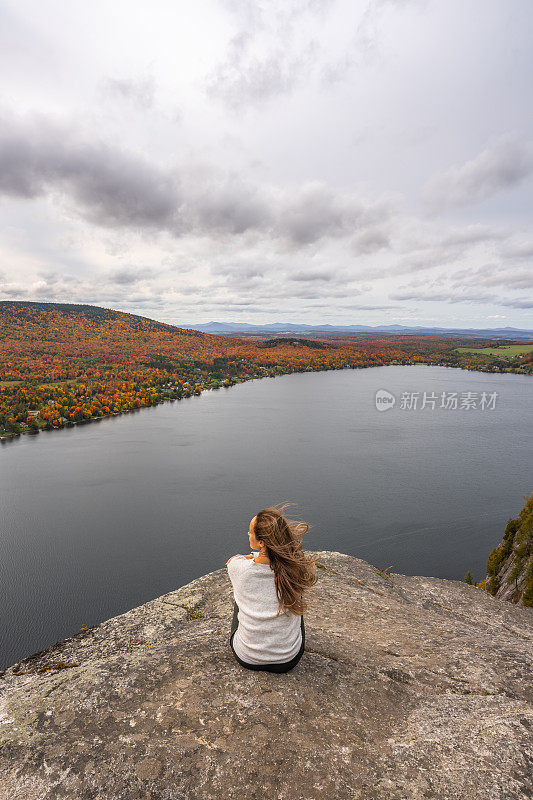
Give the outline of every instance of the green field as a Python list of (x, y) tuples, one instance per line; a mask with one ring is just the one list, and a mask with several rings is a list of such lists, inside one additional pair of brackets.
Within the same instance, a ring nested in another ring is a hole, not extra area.
[(459, 352), (467, 352), (486, 355), (493, 355), (507, 357), (533, 352), (533, 343), (521, 345), (512, 345), (499, 347), (474, 349), (461, 347), (455, 349)]

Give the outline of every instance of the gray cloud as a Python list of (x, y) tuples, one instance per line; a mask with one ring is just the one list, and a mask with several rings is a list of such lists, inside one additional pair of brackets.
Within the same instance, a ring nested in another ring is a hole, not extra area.
[(281, 46), (259, 59), (254, 52), (254, 37), (246, 32), (241, 32), (232, 40), (226, 60), (213, 74), (207, 84), (206, 91), (208, 96), (220, 99), (233, 109), (247, 107), (252, 104), (256, 105), (283, 94), (290, 94), (304, 79), (310, 67), (316, 59), (319, 46), (317, 42), (312, 42), (300, 53), (292, 57), (288, 56), (285, 46)]
[(302, 188), (298, 196), (287, 204), (281, 217), (279, 227), (282, 233), (296, 245), (305, 245), (315, 242), (324, 237), (343, 237), (374, 223), (389, 218), (392, 214), (392, 205), (385, 202), (366, 204), (356, 196), (335, 194), (332, 190), (322, 184), (314, 183)]
[(250, 311), (257, 303), (257, 299), (248, 299), (240, 300), (227, 298), (229, 299), (210, 299), (206, 304), (205, 300), (191, 301), (190, 305), (198, 305), (210, 307), (216, 307), (221, 306), (227, 309), (241, 307), (248, 308)]
[(499, 251), (500, 256), (506, 259), (513, 260), (533, 260), (533, 241), (526, 241), (518, 242), (508, 241), (502, 245)]
[(114, 99), (118, 98), (126, 100), (144, 109), (148, 109), (153, 107), (155, 102), (155, 94), (156, 84), (153, 76), (129, 78), (123, 78), (107, 77), (102, 80), (100, 85), (102, 93)]
[(140, 156), (129, 154), (102, 142), (87, 141), (74, 130), (55, 125), (40, 114), (22, 121), (9, 119), (4, 114), (0, 121), (0, 193), (11, 197), (34, 198), (54, 191), (69, 196), (74, 203), (83, 209), (84, 216), (89, 222), (108, 227), (162, 227), (171, 225), (178, 198), (176, 184), (173, 177), (151, 165)]
[(77, 277), (68, 274), (64, 275), (58, 272), (45, 270), (37, 272), (37, 279), (29, 285), (23, 285), (19, 283), (3, 283), (0, 279), (0, 291), (2, 295), (15, 298), (46, 299), (51, 300), (55, 299), (69, 302), (76, 296), (81, 283)]
[(440, 266), (444, 269), (461, 259), (466, 259), (475, 247), (492, 248), (495, 242), (500, 242), (509, 237), (509, 231), (499, 226), (492, 226), (480, 224), (470, 224), (461, 228), (453, 227), (446, 233), (430, 231), (427, 236), (416, 235), (413, 241), (408, 239), (405, 243), (400, 243), (395, 249), (405, 254), (393, 269), (394, 274), (411, 273), (421, 272), (436, 267)]
[(533, 142), (508, 134), (491, 140), (484, 150), (477, 156), (460, 167), (454, 167), (447, 171), (433, 177), (422, 190), (422, 199), (429, 211), (435, 213), (450, 208), (465, 206), (485, 200), (503, 190), (508, 189), (520, 183), (533, 173)]
[(347, 46), (340, 56), (325, 61), (320, 70), (321, 82), (326, 88), (345, 80), (352, 76), (356, 69), (379, 62), (382, 52), (382, 46), (380, 40), (380, 30), (384, 16), (384, 12), (401, 10), (408, 7), (418, 7), (422, 12), (427, 4), (427, 0), (370, 0), (358, 19), (353, 33)]
[(448, 292), (394, 292), (389, 294), (390, 299), (401, 300), (430, 301), (442, 301), (452, 303), (490, 303), (495, 302), (497, 298), (493, 295), (486, 293), (477, 293), (470, 295), (459, 295)]
[[(529, 309), (531, 301), (523, 296), (515, 297), (505, 296), (501, 293), (521, 292), (533, 288), (533, 271), (522, 268), (512, 270), (496, 262), (476, 267), (471, 266), (451, 271), (444, 270), (430, 280), (426, 277), (399, 286), (397, 291), (388, 295), (393, 299), (402, 300), (420, 300), (432, 302), (463, 303), (487, 302), (497, 305), (521, 309)], [(499, 294), (488, 294), (489, 289), (496, 289)]]
[(472, 294), (459, 294), (455, 292), (394, 292), (389, 294), (390, 299), (402, 300), (446, 302), (452, 304), (460, 303), (473, 304), (483, 304), (488, 303), (508, 307), (520, 309), (533, 308), (533, 299), (510, 299), (502, 300), (501, 296), (477, 291)]
[(505, 238), (509, 235), (508, 231), (498, 227), (494, 227), (483, 224), (470, 224), (460, 228), (456, 228), (451, 230), (440, 239), (440, 246), (445, 247), (461, 245), (472, 245), (500, 240)]
[[(5, 273), (0, 296), (104, 304), (164, 319), (194, 321), (211, 309), (219, 315), (234, 307), (235, 318), (299, 318), (317, 322), (317, 309), (332, 321), (376, 323), (406, 319), (475, 325), (489, 314), (525, 328), (528, 316), (533, 238), (529, 229), (529, 174), (533, 124), (528, 103), (533, 52), (529, 45), (527, 0), (519, 0), (522, 13), (510, 15), (502, 4), (486, 15), (483, 0), (461, 6), (461, 36), (457, 36), (457, 16), (426, 0), (270, 0), (214, 0), (192, 5), (176, 26), (172, 0), (161, 0), (146, 18), (127, 14), (117, 37), (111, 5), (91, 6), (90, 21), (69, 5), (52, 4), (41, 17), (9, 0), (0, 14), (0, 158), (0, 269)], [(434, 174), (433, 197), (420, 209), (420, 190)], [(433, 209), (453, 212), (433, 222), (422, 212)], [(388, 300), (390, 291), (411, 296), (406, 301)], [(415, 296), (444, 297), (417, 303)], [(462, 297), (454, 306), (445, 298)]]
[(2, 287), (1, 294), (9, 298), (18, 299), (29, 297), (30, 295), (29, 291), (25, 288), (21, 286), (12, 287), (6, 286), (8, 287)]
[(513, 300), (505, 301), (501, 302), (501, 305), (514, 308), (521, 309), (526, 309), (533, 308), (533, 299), (526, 299), (522, 300)]
[(122, 269), (111, 272), (109, 275), (109, 280), (113, 283), (121, 285), (132, 285), (152, 276), (154, 274), (152, 270), (141, 270)]
[(88, 222), (105, 227), (167, 232), (179, 237), (187, 234), (239, 236), (249, 232), (285, 240), (295, 247), (305, 246), (326, 237), (341, 237), (391, 216), (396, 199), (390, 197), (370, 203), (352, 194), (337, 192), (318, 182), (306, 185), (296, 192), (280, 191), (254, 185), (234, 172), (225, 173), (203, 165), (163, 169), (137, 154), (124, 152), (102, 141), (89, 142), (78, 131), (53, 124), (41, 116), (14, 121), (4, 116), (0, 138), (0, 194), (27, 199), (49, 194), (67, 198)]
[(478, 268), (466, 270), (462, 270), (450, 274), (449, 278), (452, 279), (452, 286), (457, 288), (465, 285), (480, 286), (504, 286), (511, 290), (516, 290), (533, 288), (533, 270), (520, 269), (515, 271), (503, 268), (498, 264), (488, 264)]
[(378, 251), (390, 247), (390, 239), (388, 234), (382, 230), (378, 229), (369, 229), (355, 238), (352, 243), (352, 249), (356, 254), (367, 255)]
[(344, 308), (349, 308), (359, 310), (376, 310), (397, 309), (401, 309), (401, 306), (397, 305), (384, 305), (386, 304), (377, 305), (361, 304), (349, 303), (347, 304), (343, 303), (342, 306)]
[(179, 256), (173, 255), (175, 256), (167, 256), (161, 259), (160, 263), (163, 270), (169, 270), (173, 272), (185, 273), (193, 271), (197, 265), (194, 260), (189, 257)]
[(311, 281), (332, 281), (334, 278), (334, 274), (326, 271), (299, 271), (289, 276), (290, 280), (306, 282)]
[(211, 271), (213, 274), (226, 275), (230, 275), (237, 279), (249, 279), (262, 278), (265, 273), (265, 269), (254, 264), (241, 264), (233, 262), (229, 264), (220, 264), (215, 267), (211, 265)]
[[(139, 309), (163, 308), (166, 303), (166, 299), (162, 293), (155, 292), (131, 294), (127, 298), (111, 291), (103, 292), (98, 295), (81, 299), (80, 302), (101, 305), (103, 301), (110, 307), (121, 306), (122, 310), (126, 310), (135, 313), (135, 309)], [(94, 299), (99, 296), (101, 299)]]
[(270, 207), (268, 199), (262, 196), (259, 187), (254, 186), (235, 173), (226, 175), (205, 168), (200, 171), (192, 169), (182, 171), (182, 187), (186, 195), (179, 208), (180, 220), (180, 228), (184, 231), (200, 232), (205, 231), (222, 234), (239, 235), (251, 230), (265, 230), (275, 224), (275, 209)]
[(397, 264), (393, 270), (395, 274), (410, 273), (424, 271), (437, 266), (444, 266), (453, 262), (460, 258), (463, 252), (461, 248), (455, 247), (441, 248), (436, 246), (420, 250), (416, 250)]
[(310, 21), (323, 19), (332, 4), (332, 0), (287, 0), (265, 4), (244, 1), (236, 2), (226, 0), (224, 4), (237, 21), (237, 32), (231, 39), (224, 59), (210, 74), (206, 81), (206, 92), (209, 97), (221, 100), (233, 109), (241, 109), (252, 105), (257, 106), (276, 97), (290, 94), (307, 79), (316, 62), (321, 49), (318, 38), (308, 38), (302, 42), (297, 34)]
[(294, 288), (289, 288), (284, 285), (275, 289), (276, 296), (280, 298), (297, 298), (301, 297), (309, 299), (313, 298), (317, 299), (334, 298), (348, 298), (351, 296), (357, 296), (362, 294), (362, 290), (356, 287), (352, 287), (348, 288), (344, 286), (340, 288), (327, 287), (307, 288), (303, 288), (299, 286)]

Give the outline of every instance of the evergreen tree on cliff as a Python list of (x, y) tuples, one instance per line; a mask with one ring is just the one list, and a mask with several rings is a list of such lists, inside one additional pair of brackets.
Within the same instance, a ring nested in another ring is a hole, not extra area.
[(506, 526), (503, 540), (489, 555), (487, 566), (487, 576), (484, 582), (484, 588), (494, 596), (524, 606), (533, 606), (533, 493), (526, 501), (524, 506), (517, 518), (509, 520)]

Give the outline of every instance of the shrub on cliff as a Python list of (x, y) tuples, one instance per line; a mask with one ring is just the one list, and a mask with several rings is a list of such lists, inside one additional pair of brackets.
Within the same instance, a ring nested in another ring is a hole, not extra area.
[(496, 595), (502, 584), (500, 574), (509, 558), (513, 557), (513, 566), (506, 578), (507, 583), (517, 582), (520, 577), (524, 578), (525, 582), (522, 595), (522, 603), (526, 606), (533, 606), (533, 494), (526, 501), (524, 506), (517, 518), (509, 520), (506, 526), (503, 541), (495, 548), (490, 553), (487, 564), (487, 576), (485, 588), (491, 595)]

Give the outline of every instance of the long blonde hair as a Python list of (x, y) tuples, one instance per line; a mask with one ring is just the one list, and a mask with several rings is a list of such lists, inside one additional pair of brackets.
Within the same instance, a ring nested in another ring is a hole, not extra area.
[(257, 513), (254, 526), (254, 534), (256, 539), (262, 542), (270, 562), (270, 568), (275, 572), (275, 585), (280, 607), (277, 614), (291, 612), (297, 615), (302, 615), (309, 605), (302, 598), (302, 592), (315, 584), (317, 580), (315, 560), (304, 555), (300, 538), (310, 529), (309, 523), (286, 518), (282, 512), (289, 506), (295, 504), (289, 502), (266, 508)]

